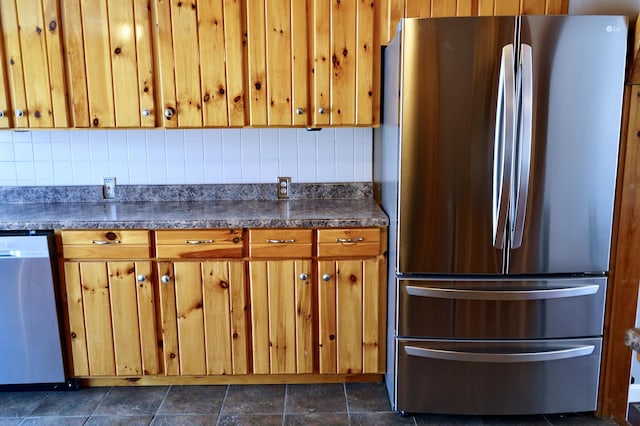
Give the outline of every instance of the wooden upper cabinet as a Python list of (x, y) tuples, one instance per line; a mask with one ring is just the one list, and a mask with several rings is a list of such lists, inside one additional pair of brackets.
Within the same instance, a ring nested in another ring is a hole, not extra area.
[(90, 1), (66, 0), (60, 2), (66, 51), (66, 63), (72, 127), (155, 127), (155, 118), (151, 39), (151, 24), (148, 0), (133, 0), (118, 2), (103, 0)]
[(65, 94), (65, 81), (59, 25), (59, 14), (57, 2), (53, 0), (1, 0), (0, 5), (0, 23), (2, 30), (1, 38), (3, 54), (3, 69), (0, 73), (0, 109), (5, 117), (0, 118), (0, 127), (41, 128), (68, 127), (67, 106)]
[(159, 97), (158, 108), (164, 113), (160, 125), (166, 127), (241, 127), (245, 125), (245, 99), (244, 74), (246, 25), (244, 21), (244, 9), (240, 1), (231, 0), (196, 1), (172, 0), (152, 0), (152, 9), (155, 26), (153, 34)]

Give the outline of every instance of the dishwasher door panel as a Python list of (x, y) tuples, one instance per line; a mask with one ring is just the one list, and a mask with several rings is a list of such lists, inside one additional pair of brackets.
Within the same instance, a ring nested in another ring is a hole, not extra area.
[(586, 278), (564, 278), (528, 280), (462, 281), (427, 280), (399, 280), (398, 318), (398, 337), (469, 339), (516, 339), (585, 337), (602, 335), (604, 319), (604, 305), (606, 290), (606, 277)]
[[(0, 282), (0, 353), (0, 385), (63, 383), (65, 379), (61, 348), (61, 344), (54, 292), (51, 263), (49, 258), (18, 258), (3, 255), (0, 259), (0, 271), (2, 278)], [(33, 239), (47, 237), (23, 237)]]
[(398, 351), (397, 410), (412, 413), (420, 412), (444, 414), (499, 415), (543, 414), (592, 411), (596, 409), (601, 351), (601, 338), (528, 341), (512, 341), (398, 340)]

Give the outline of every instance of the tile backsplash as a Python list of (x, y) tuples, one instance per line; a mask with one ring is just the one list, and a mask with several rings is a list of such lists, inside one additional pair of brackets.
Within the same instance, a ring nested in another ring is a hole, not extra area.
[(178, 184), (275, 183), (277, 176), (290, 176), (293, 182), (367, 182), (372, 180), (372, 128), (336, 128), (310, 132), (304, 129), (270, 129), (120, 130), (64, 130), (0, 131), (0, 186), (101, 185), (103, 177), (115, 176), (119, 185)]

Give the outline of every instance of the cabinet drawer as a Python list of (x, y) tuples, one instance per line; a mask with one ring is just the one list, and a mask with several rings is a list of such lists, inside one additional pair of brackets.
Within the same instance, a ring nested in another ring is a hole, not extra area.
[(64, 257), (69, 258), (89, 259), (106, 258), (120, 259), (135, 258), (149, 258), (149, 232), (146, 230), (68, 230), (66, 231), (61, 231), (61, 235)]
[(161, 230), (155, 232), (156, 240), (156, 256), (160, 258), (182, 258), (239, 257), (243, 257), (243, 244), (242, 231), (239, 229), (217, 229), (213, 230)]
[(379, 228), (351, 228), (347, 229), (322, 229), (318, 230), (318, 256), (323, 257), (346, 256), (375, 256), (381, 253), (380, 242), (381, 236), (381, 232)]
[(260, 229), (256, 230), (249, 230), (249, 257), (292, 257), (299, 258), (312, 256), (312, 231), (305, 229)]

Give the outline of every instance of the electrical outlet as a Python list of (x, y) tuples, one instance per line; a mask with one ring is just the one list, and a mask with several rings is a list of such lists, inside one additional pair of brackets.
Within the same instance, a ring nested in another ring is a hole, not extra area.
[(278, 177), (278, 198), (281, 199), (288, 199), (290, 194), (291, 177)]
[(104, 177), (103, 180), (103, 198), (107, 199), (111, 199), (115, 198), (115, 194), (116, 178), (114, 177)]

